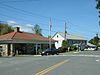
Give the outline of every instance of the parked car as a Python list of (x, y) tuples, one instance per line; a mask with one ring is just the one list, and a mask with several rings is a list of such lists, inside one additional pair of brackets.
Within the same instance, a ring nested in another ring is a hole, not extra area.
[(53, 48), (49, 49), (51, 48), (49, 48), (45, 50), (41, 53), (42, 57), (44, 55), (56, 55), (54, 54), (58, 55), (59, 53), (57, 49)]
[(95, 51), (96, 49), (96, 47), (88, 47), (83, 50), (87, 51)]

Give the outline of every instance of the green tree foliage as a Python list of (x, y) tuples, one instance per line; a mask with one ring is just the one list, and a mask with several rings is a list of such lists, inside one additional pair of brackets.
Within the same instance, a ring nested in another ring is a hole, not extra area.
[(69, 51), (76, 51), (78, 48), (77, 47), (72, 45), (72, 47), (71, 45)]
[(63, 40), (62, 44), (62, 48), (63, 47), (67, 48), (69, 46), (67, 40)]
[[(99, 15), (100, 13), (100, 0), (96, 0), (97, 4), (96, 3), (96, 7), (99, 11)], [(100, 26), (100, 22), (99, 20), (99, 24)], [(100, 14), (99, 17), (100, 19)]]
[(36, 34), (43, 36), (42, 35), (42, 30), (38, 24), (37, 23), (34, 27), (33, 29), (32, 27), (32, 29), (35, 35)]
[(99, 9), (100, 9), (100, 0), (96, 0), (97, 2), (96, 8)]
[(62, 47), (59, 47), (58, 49), (60, 53), (62, 53), (68, 51), (68, 45), (69, 47), (67, 40), (63, 40), (62, 43)]
[(99, 38), (100, 37), (96, 36), (94, 38), (89, 41), (89, 43), (93, 44), (97, 46), (99, 45)]
[(48, 38), (52, 38), (52, 36), (48, 35)]
[(6, 34), (13, 31), (13, 27), (7, 24), (1, 23), (0, 24), (0, 35)]

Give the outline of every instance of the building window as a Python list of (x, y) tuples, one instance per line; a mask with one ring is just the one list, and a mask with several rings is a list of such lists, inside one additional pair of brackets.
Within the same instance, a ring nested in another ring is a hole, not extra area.
[(0, 45), (0, 51), (4, 50), (3, 49), (2, 45), (1, 47)]
[(57, 37), (58, 39), (58, 34)]

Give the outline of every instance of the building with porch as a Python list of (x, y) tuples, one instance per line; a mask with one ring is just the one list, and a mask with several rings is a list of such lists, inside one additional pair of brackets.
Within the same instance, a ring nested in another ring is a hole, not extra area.
[[(13, 32), (3, 35), (0, 36), (0, 51), (2, 56), (10, 56), (22, 54), (32, 54), (32, 52), (35, 52), (37, 54), (39, 49), (44, 50), (49, 47), (49, 43), (50, 39), (49, 39), (46, 37), (30, 33), (26, 32), (24, 32), (20, 31), (20, 28), (18, 27), (16, 27), (14, 31), (15, 32)], [(54, 47), (55, 40), (52, 40), (51, 38), (51, 43), (52, 47)]]

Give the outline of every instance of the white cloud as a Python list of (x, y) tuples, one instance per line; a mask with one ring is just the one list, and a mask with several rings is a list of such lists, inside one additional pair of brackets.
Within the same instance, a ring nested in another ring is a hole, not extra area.
[(7, 21), (8, 24), (16, 24), (16, 22), (11, 20)]
[(10, 20), (6, 22), (13, 27), (20, 27), (20, 31), (28, 32), (32, 32), (32, 28), (35, 27), (31, 24), (20, 24), (14, 21)]
[(34, 25), (32, 24), (26, 24), (27, 27), (32, 27), (33, 29)]
[(31, 28), (26, 26), (27, 25), (16, 25), (12, 27), (20, 27), (20, 31), (28, 32), (32, 32), (32, 29)]

